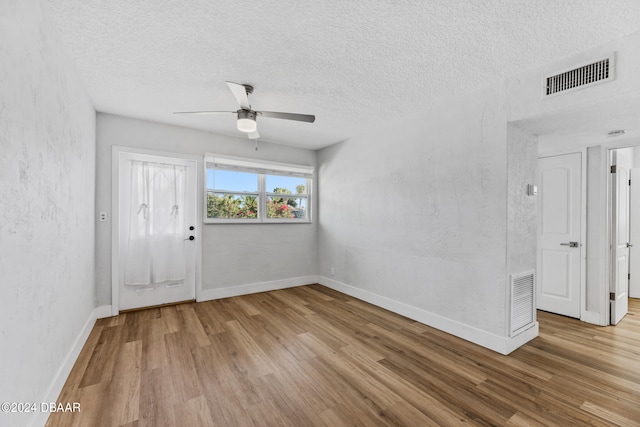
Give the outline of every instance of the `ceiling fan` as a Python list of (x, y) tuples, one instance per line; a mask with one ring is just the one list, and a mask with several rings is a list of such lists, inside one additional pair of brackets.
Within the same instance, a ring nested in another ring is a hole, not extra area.
[(253, 110), (248, 100), (248, 95), (252, 93), (254, 89), (250, 84), (240, 84), (228, 81), (227, 84), (241, 108), (236, 111), (189, 111), (175, 112), (172, 114), (219, 114), (230, 113), (237, 114), (237, 129), (248, 134), (248, 139), (255, 139), (259, 138), (256, 120), (258, 116), (306, 122), (312, 123), (316, 120), (314, 115), (278, 112)]

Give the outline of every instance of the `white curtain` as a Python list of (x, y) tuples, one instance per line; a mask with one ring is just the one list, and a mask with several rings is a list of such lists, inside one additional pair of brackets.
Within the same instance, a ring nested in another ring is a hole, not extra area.
[(150, 162), (132, 161), (129, 235), (125, 263), (125, 284), (135, 286), (156, 284), (179, 281), (185, 279), (185, 241), (184, 233), (185, 167)]

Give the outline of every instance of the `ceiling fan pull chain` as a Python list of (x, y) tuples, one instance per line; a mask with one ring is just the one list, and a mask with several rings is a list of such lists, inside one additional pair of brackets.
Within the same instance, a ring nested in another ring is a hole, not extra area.
[(258, 151), (258, 138), (256, 138), (255, 141), (255, 151)]

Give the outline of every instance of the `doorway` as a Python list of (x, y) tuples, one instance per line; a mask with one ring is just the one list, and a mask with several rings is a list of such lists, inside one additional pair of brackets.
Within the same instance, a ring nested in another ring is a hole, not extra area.
[(119, 150), (114, 150), (114, 209), (112, 302), (114, 312), (167, 304), (195, 299), (198, 225), (197, 218), (197, 160), (171, 156)]
[(634, 247), (634, 243), (640, 243), (640, 147), (615, 148), (609, 151), (610, 175), (610, 233), (611, 237), (610, 272), (610, 292), (609, 296), (610, 304), (610, 324), (614, 325), (620, 322), (628, 312), (629, 298), (640, 298), (640, 248)]

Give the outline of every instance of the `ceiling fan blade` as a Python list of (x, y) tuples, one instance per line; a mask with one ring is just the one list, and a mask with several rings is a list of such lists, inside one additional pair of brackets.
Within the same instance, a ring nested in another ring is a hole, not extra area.
[(257, 130), (248, 134), (248, 138), (252, 140), (257, 139), (260, 137), (260, 136)]
[(173, 114), (209, 114), (228, 113), (232, 113), (236, 114), (238, 112), (234, 111), (182, 111), (180, 112), (173, 112)]
[(247, 110), (251, 110), (250, 105), (248, 100), (247, 91), (244, 85), (228, 81), (226, 83), (236, 99), (241, 108)]
[(300, 114), (292, 113), (275, 112), (265, 111), (256, 112), (265, 117), (267, 117), (283, 119), (299, 121), (313, 123), (315, 120), (315, 115)]

